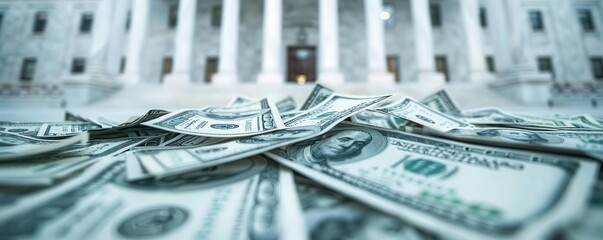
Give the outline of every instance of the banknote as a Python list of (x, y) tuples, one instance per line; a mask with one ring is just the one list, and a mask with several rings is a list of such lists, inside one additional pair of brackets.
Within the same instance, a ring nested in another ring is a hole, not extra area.
[[(281, 114), (288, 112), (293, 111), (296, 109), (296, 104), (295, 100), (291, 97), (288, 97), (275, 103), (276, 106), (278, 110)], [(228, 107), (233, 107), (245, 105), (259, 101), (259, 100), (253, 98), (242, 96), (237, 96), (226, 105)]]
[(92, 139), (114, 139), (118, 138), (139, 137), (152, 137), (163, 136), (169, 134), (170, 132), (161, 129), (153, 128), (145, 126), (139, 126), (128, 127), (121, 129), (119, 127), (115, 127), (115, 129), (107, 129), (107, 131), (89, 131), (90, 137)]
[(70, 111), (66, 110), (65, 113), (64, 120), (68, 122), (89, 122), (89, 120), (81, 116)]
[[(602, 120), (596, 118), (589, 114), (572, 115), (564, 114), (554, 114), (550, 116), (546, 116), (546, 118), (558, 119), (560, 120), (567, 121), (571, 121), (578, 126), (585, 128), (603, 128), (603, 121), (600, 121)], [(522, 114), (519, 115), (522, 116)]]
[(576, 224), (570, 228), (565, 237), (565, 239), (573, 239), (594, 240), (603, 239), (603, 181), (599, 180), (594, 187), (589, 202), (588, 210), (585, 213), (585, 214), (580, 220), (579, 224)]
[(537, 150), (542, 150), (566, 154), (572, 153), (575, 154), (584, 154), (590, 152), (602, 154), (603, 150), (603, 132), (554, 131), (541, 131), (512, 128), (478, 128), (474, 129), (454, 129), (445, 133), (435, 131), (428, 129), (424, 129), (424, 133), (437, 136), (441, 136), (458, 140), (475, 142), (481, 144), (487, 144), (508, 147), (512, 147)]
[(152, 120), (160, 117), (170, 113), (169, 111), (158, 109), (152, 109), (154, 110), (149, 110), (148, 112), (141, 116), (134, 116), (124, 123), (117, 125), (116, 129), (122, 129), (124, 128), (137, 126), (144, 122)]
[(226, 163), (246, 157), (255, 155), (260, 153), (319, 135), (327, 131), (338, 123), (361, 110), (369, 108), (387, 99), (390, 95), (370, 97), (363, 97), (334, 94), (317, 106), (304, 112), (284, 123), (288, 128), (260, 135), (241, 138), (227, 141), (217, 144), (192, 148), (159, 151), (155, 150), (143, 150), (134, 152), (133, 156), (137, 158), (136, 162), (140, 162), (149, 173), (158, 178), (176, 175), (183, 173)]
[(592, 158), (600, 161), (603, 162), (603, 151), (601, 152), (588, 152), (585, 154)]
[(212, 140), (212, 138), (205, 137), (199, 136), (182, 134), (178, 134), (178, 136), (166, 141), (162, 144), (159, 145), (161, 146), (170, 147), (191, 146), (198, 146)]
[[(91, 138), (108, 138), (106, 137), (117, 138), (126, 137), (125, 130), (130, 131), (137, 131), (142, 128), (141, 123), (155, 119), (165, 115), (170, 112), (164, 110), (154, 109), (155, 110), (150, 110), (142, 116), (133, 116), (129, 118), (126, 122), (118, 124), (112, 127), (99, 129), (93, 129), (89, 130)], [(137, 130), (131, 130), (135, 128)], [(148, 131), (147, 129), (143, 131)]]
[(256, 102), (259, 100), (250, 97), (244, 96), (240, 96), (240, 95), (235, 97), (225, 106), (231, 106), (229, 107), (243, 105), (254, 102)]
[(275, 104), (278, 110), (281, 114), (296, 110), (296, 104), (295, 100), (291, 97), (288, 97), (284, 99), (280, 101), (279, 101)]
[(181, 134), (173, 133), (167, 133), (162, 135), (157, 136), (147, 137), (147, 141), (146, 141), (142, 144), (139, 145), (132, 149), (158, 147), (177, 136)]
[(406, 120), (400, 117), (374, 110), (368, 109), (351, 116), (351, 118), (354, 123), (362, 124), (389, 129), (399, 130), (407, 132), (420, 133), (423, 131), (422, 126)]
[(436, 92), (421, 100), (420, 102), (427, 106), (432, 108), (440, 112), (447, 113), (458, 113), (462, 112), (452, 97), (448, 93), (445, 89), (443, 89)]
[(42, 156), (30, 157), (20, 161), (4, 162), (0, 163), (0, 186), (48, 186), (63, 178), (96, 162), (102, 160), (102, 158), (114, 156), (132, 148), (146, 141), (148, 138), (128, 138), (126, 139), (100, 140), (92, 140), (86, 144), (76, 144), (46, 153)]
[(114, 120), (104, 116), (88, 117), (76, 113), (70, 110), (66, 110), (64, 120), (67, 122), (89, 122), (94, 123), (102, 127), (103, 128), (108, 128), (113, 127), (120, 124), (120, 123)]
[[(399, 130), (408, 132), (419, 133), (422, 131), (421, 125), (415, 123), (407, 120), (401, 117), (369, 109), (358, 113), (351, 118), (353, 122), (363, 124), (386, 128)], [(440, 90), (419, 101), (426, 106), (443, 113), (459, 113), (460, 110), (455, 102), (445, 90)], [(387, 107), (393, 105), (392, 103), (382, 107)]]
[(100, 129), (101, 126), (93, 123), (87, 122), (57, 122), (55, 123), (44, 123), (40, 128), (36, 136), (37, 137), (47, 138), (58, 137), (64, 137), (78, 135), (79, 133), (93, 129)]
[(379, 111), (406, 119), (414, 122), (426, 127), (434, 129), (438, 131), (445, 132), (455, 129), (467, 129), (474, 128), (474, 126), (468, 123), (428, 107), (410, 98), (405, 98), (400, 101), (385, 107), (376, 109)]
[(300, 109), (301, 110), (307, 110), (319, 104), (326, 99), (332, 94), (334, 93), (334, 91), (320, 84), (316, 84), (313, 90), (308, 97)]
[(310, 180), (295, 173), (295, 184), (300, 203), (306, 223), (305, 223), (308, 239), (351, 239), (349, 240), (379, 239), (383, 240), (390, 239), (411, 239), (415, 240), (439, 239), (435, 236), (417, 228), (394, 217), (390, 216), (368, 207), (336, 192), (329, 190)]
[(297, 172), (327, 187), (331, 188), (356, 200), (430, 230), (441, 237), (456, 239), (490, 239), (495, 238), (542, 239), (558, 226), (578, 217), (582, 209), (599, 168), (596, 162), (581, 160), (577, 158), (467, 144), (396, 131), (348, 123), (343, 123), (317, 138), (289, 145), (284, 149), (273, 150), (266, 155)]
[(1, 121), (0, 124), (0, 132), (5, 132), (18, 134), (24, 136), (32, 137), (36, 137), (37, 134), (44, 123), (32, 122), (9, 122)]
[(115, 158), (111, 161), (99, 162), (75, 179), (52, 190), (22, 199), (9, 209), (0, 212), (0, 238), (5, 239), (165, 239), (279, 239), (294, 236), (303, 236), (303, 227), (295, 223), (303, 222), (301, 213), (293, 211), (300, 208), (295, 206), (294, 196), (283, 196), (294, 194), (293, 182), (286, 177), (286, 173), (275, 163), (259, 156), (212, 168), (200, 170), (193, 173), (159, 181), (153, 180), (144, 180), (131, 182), (126, 179), (125, 164), (122, 159)]
[[(132, 151), (147, 150), (159, 151), (164, 150), (172, 150), (182, 148), (187, 148), (198, 147), (216, 144), (223, 142), (228, 141), (228, 139), (220, 138), (214, 138), (191, 135), (172, 133), (152, 138), (143, 144), (131, 149)], [(175, 135), (177, 136), (172, 136), (172, 134)]]
[(75, 136), (60, 140), (44, 140), (28, 137), (6, 132), (0, 132), (0, 161), (9, 161), (20, 160), (28, 157), (46, 153), (72, 145), (79, 143), (86, 143), (88, 140), (88, 135), (86, 131)]
[(603, 126), (601, 126), (594, 120), (592, 120), (586, 115), (562, 118), (563, 117), (554, 118), (535, 116), (514, 114), (505, 112), (501, 110), (493, 108), (466, 111), (459, 115), (459, 118), (471, 124), (488, 125), (499, 125), (513, 127), (527, 128), (548, 129), (579, 130), (590, 129), (599, 131), (603, 131)]
[(281, 113), (280, 115), (282, 120), (285, 121), (300, 114), (304, 112), (305, 111), (290, 111), (286, 113)]
[(172, 132), (209, 137), (228, 137), (232, 138), (237, 137), (256, 135), (284, 128), (284, 126), (276, 108), (268, 99), (262, 99), (258, 104), (254, 104), (241, 108), (234, 107), (228, 108), (218, 108), (210, 107), (199, 110), (181, 110), (167, 114), (158, 118), (142, 123), (143, 125), (160, 129)]

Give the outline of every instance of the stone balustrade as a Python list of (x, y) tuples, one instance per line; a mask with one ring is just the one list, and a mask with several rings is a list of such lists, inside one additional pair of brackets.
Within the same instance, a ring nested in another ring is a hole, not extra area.
[(64, 92), (63, 87), (61, 83), (2, 83), (0, 86), (0, 98), (25, 98), (36, 97), (61, 98), (64, 96)]
[(603, 105), (603, 81), (595, 81), (583, 82), (576, 81), (572, 82), (554, 83), (551, 88), (551, 98), (548, 102), (549, 106), (566, 106), (597, 107)]

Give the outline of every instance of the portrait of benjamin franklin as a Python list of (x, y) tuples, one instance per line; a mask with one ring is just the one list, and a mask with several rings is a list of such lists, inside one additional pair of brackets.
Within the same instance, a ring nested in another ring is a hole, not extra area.
[(509, 140), (527, 143), (534, 144), (553, 144), (562, 143), (563, 139), (559, 137), (547, 135), (548, 136), (544, 136), (537, 133), (528, 131), (513, 129), (489, 129), (481, 131), (475, 133), (480, 136), (487, 137), (498, 137)]
[(346, 163), (365, 159), (375, 155), (385, 147), (386, 142), (385, 138), (379, 132), (369, 129), (350, 128), (346, 129), (339, 129), (331, 131), (319, 137), (296, 144), (290, 145), (286, 150), (288, 157), (299, 163), (306, 165), (316, 164), (339, 163)]

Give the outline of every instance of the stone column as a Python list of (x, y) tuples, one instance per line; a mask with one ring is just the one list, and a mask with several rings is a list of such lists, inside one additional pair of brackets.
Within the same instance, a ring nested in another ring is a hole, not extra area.
[(112, 13), (116, 4), (116, 0), (101, 0), (98, 4), (94, 17), (93, 33), (92, 39), (90, 57), (90, 63), (87, 75), (92, 79), (97, 80), (106, 80), (111, 77), (108, 74), (108, 67), (107, 63), (112, 23)]
[(489, 81), (493, 79), (493, 76), (488, 72), (485, 59), (485, 56), (483, 52), (481, 28), (479, 24), (479, 9), (478, 0), (461, 0), (460, 3), (461, 15), (465, 32), (466, 45), (469, 67), (469, 80), (473, 82)]
[(141, 81), (144, 77), (142, 66), (143, 52), (145, 45), (148, 32), (148, 25), (151, 3), (151, 1), (145, 0), (133, 0), (132, 9), (132, 18), (131, 27), (129, 33), (129, 50), (126, 59), (126, 63), (125, 76), (122, 78), (129, 83), (136, 83)]
[(344, 77), (339, 68), (339, 50), (338, 27), (338, 0), (320, 0), (319, 3), (319, 52), (319, 71), (318, 82), (329, 84), (339, 84), (344, 82)]
[(384, 23), (381, 18), (381, 14), (383, 10), (382, 0), (364, 0), (365, 10), (367, 45), (367, 60), (369, 73), (368, 74), (368, 83), (387, 84), (394, 83), (394, 76), (387, 71), (384, 34)]
[(417, 56), (418, 80), (419, 84), (427, 84), (432, 86), (445, 85), (445, 80), (444, 75), (435, 71), (435, 66), (433, 46), (432, 25), (430, 15), (429, 0), (412, 0), (411, 5), (412, 17), (414, 32), (415, 47)]
[(499, 79), (491, 84), (491, 87), (497, 90), (510, 98), (515, 99), (527, 104), (544, 105), (549, 100), (551, 81), (551, 75), (546, 73), (541, 73), (536, 69), (535, 61), (530, 58), (534, 57), (527, 50), (526, 43), (528, 40), (526, 29), (528, 23), (527, 12), (522, 5), (522, 0), (493, 0), (497, 1), (497, 5), (502, 7), (506, 13), (504, 20), (507, 26), (507, 34), (501, 36), (499, 47), (503, 47), (500, 51), (510, 53), (502, 55), (508, 58), (509, 65), (500, 71), (498, 77)]
[(495, 61), (498, 74), (506, 69), (508, 69), (512, 65), (512, 61), (511, 52), (508, 48), (509, 46), (507, 42), (509, 31), (508, 23), (507, 19), (506, 8), (503, 1), (499, 0), (491, 0), (484, 3), (487, 4), (488, 8), (494, 10), (488, 12), (491, 20), (491, 25), (494, 30), (492, 33), (492, 39), (494, 47), (495, 54)]
[(192, 73), (191, 69), (194, 50), (193, 45), (195, 33), (195, 23), (197, 8), (197, 0), (180, 0), (178, 7), (178, 23), (174, 43), (175, 50), (174, 53), (174, 67), (172, 73), (167, 76), (164, 82), (169, 85), (185, 85), (190, 83), (192, 79), (191, 75)]
[(590, 68), (589, 55), (586, 50), (585, 46), (584, 35), (580, 23), (577, 18), (576, 8), (573, 6), (574, 1), (570, 0), (558, 0), (549, 2), (553, 21), (551, 22), (558, 30), (554, 31), (557, 44), (558, 56), (555, 56), (560, 66), (555, 66), (558, 73), (559, 81), (593, 81), (593, 76)]
[(126, 23), (128, 7), (128, 1), (115, 1), (113, 10), (111, 18), (112, 20), (110, 32), (108, 50), (106, 62), (107, 70), (108, 74), (115, 76), (119, 75), (120, 62), (123, 55), (123, 44), (125, 32), (124, 27)]
[(240, 0), (223, 0), (222, 21), (220, 40), (220, 42), (218, 73), (213, 77), (212, 82), (213, 84), (226, 85), (233, 85), (238, 83), (237, 63), (239, 22), (240, 10)]
[(263, 84), (273, 84), (284, 83), (284, 77), (281, 65), (282, 37), (282, 0), (264, 0), (264, 4), (263, 35), (262, 58), (262, 72), (258, 75), (257, 82)]

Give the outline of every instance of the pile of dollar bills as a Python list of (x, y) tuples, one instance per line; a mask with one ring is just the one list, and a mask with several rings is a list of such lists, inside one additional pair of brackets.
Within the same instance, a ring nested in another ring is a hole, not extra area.
[(541, 116), (511, 113), (496, 109), (461, 110), (444, 89), (418, 101), (407, 98), (392, 103), (389, 96), (356, 96), (339, 94), (324, 86), (317, 85), (301, 107), (291, 97), (280, 101), (236, 97), (227, 105), (173, 111), (153, 110), (122, 123), (67, 114), (65, 122), (0, 122), (0, 239), (379, 239), (603, 239), (603, 187), (598, 160), (603, 160), (603, 122), (589, 115), (561, 115)]

